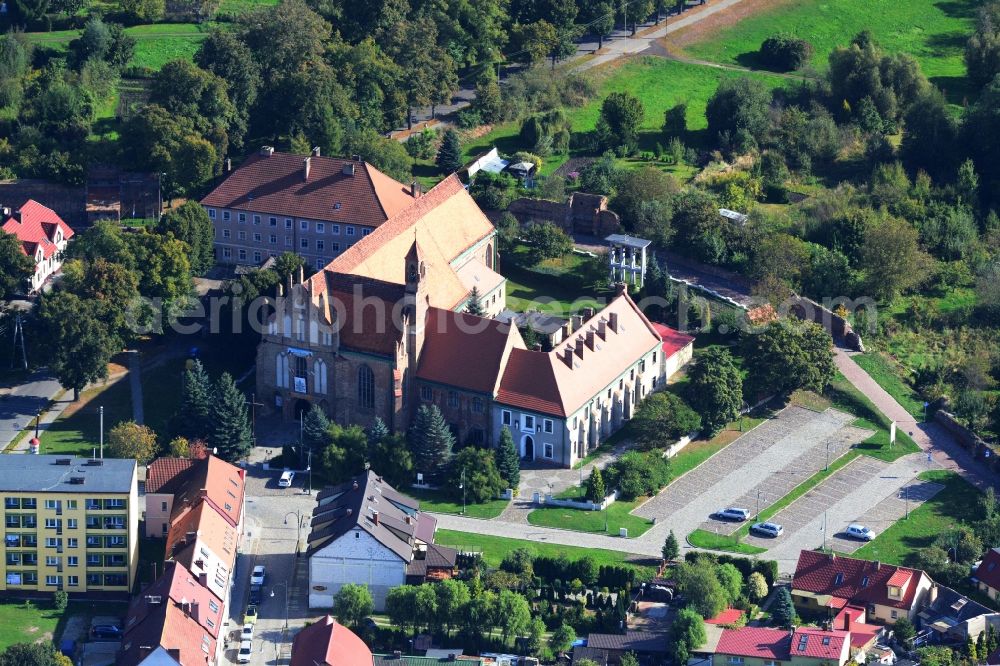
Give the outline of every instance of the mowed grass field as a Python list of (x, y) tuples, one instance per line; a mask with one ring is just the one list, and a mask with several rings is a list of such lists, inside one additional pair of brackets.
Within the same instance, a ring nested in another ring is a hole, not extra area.
[(757, 66), (756, 53), (766, 38), (780, 32), (787, 32), (809, 41), (816, 48), (811, 63), (816, 70), (826, 71), (828, 54), (837, 46), (844, 44), (860, 31), (868, 29), (887, 52), (911, 54), (920, 62), (923, 72), (952, 98), (963, 88), (965, 71), (962, 55), (980, 0), (866, 0), (787, 0), (766, 11), (760, 11), (685, 47), (684, 51), (690, 56), (719, 63)]
[[(135, 53), (131, 65), (158, 70), (168, 62), (178, 59), (192, 60), (200, 44), (207, 36), (214, 24), (170, 23), (131, 26), (124, 31), (136, 39)], [(39, 32), (26, 34), (27, 39), (32, 43), (41, 47), (54, 49), (60, 52), (66, 52), (71, 41), (80, 36), (80, 30), (66, 30), (43, 33)], [(247, 4), (243, 1), (239, 4)]]
[[(642, 56), (589, 71), (585, 75), (596, 78), (598, 91), (593, 100), (583, 106), (566, 110), (574, 134), (587, 133), (595, 128), (603, 100), (611, 92), (628, 92), (638, 97), (644, 104), (645, 112), (640, 139), (640, 150), (653, 150), (657, 143), (666, 143), (661, 132), (665, 110), (681, 102), (686, 103), (688, 128), (693, 131), (688, 143), (698, 142), (698, 131), (706, 129), (705, 108), (708, 100), (722, 79), (749, 76), (773, 88), (787, 84), (789, 79), (764, 72), (744, 73), (664, 59), (652, 56)], [(496, 145), (502, 153), (510, 153), (523, 148), (519, 144), (519, 123), (509, 122), (497, 126), (488, 133), (464, 144), (464, 156), (468, 161)], [(550, 174), (566, 161), (566, 156), (553, 155), (543, 162), (542, 174)], [(677, 174), (682, 177), (690, 176), (688, 172)]]

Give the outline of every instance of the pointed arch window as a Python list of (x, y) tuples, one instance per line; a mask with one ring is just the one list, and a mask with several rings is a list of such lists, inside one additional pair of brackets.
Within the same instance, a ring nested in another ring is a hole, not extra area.
[(374, 408), (375, 398), (375, 382), (374, 373), (368, 365), (361, 365), (358, 370), (358, 400), (360, 407), (369, 409)]

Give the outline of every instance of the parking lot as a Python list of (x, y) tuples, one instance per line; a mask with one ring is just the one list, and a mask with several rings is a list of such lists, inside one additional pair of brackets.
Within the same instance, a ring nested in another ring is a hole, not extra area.
[(750, 536), (744, 542), (768, 549), (766, 558), (795, 561), (801, 549), (817, 548), (825, 544), (838, 552), (851, 553), (862, 547), (863, 543), (846, 537), (844, 531), (850, 523), (860, 523), (878, 532), (883, 531), (905, 515), (908, 503), (910, 512), (939, 490), (940, 485), (917, 480), (915, 476), (929, 468), (924, 454), (912, 454), (889, 463), (866, 456), (860, 456), (780, 511), (770, 521), (783, 525), (783, 535), (777, 538)]
[[(789, 483), (793, 487), (809, 476), (804, 470), (806, 465), (811, 469), (825, 464), (826, 442), (830, 441), (831, 455), (857, 441), (863, 432), (848, 426), (854, 417), (834, 410), (819, 413), (795, 406), (785, 409), (741, 437), (704, 463), (680, 478), (635, 511), (636, 515), (656, 520), (657, 525), (642, 537), (661, 542), (671, 528), (681, 538), (703, 524), (713, 512), (747, 497), (753, 497), (755, 502), (757, 488), (783, 488)], [(781, 495), (764, 491), (768, 500), (774, 502)], [(755, 509), (755, 504), (745, 508)]]

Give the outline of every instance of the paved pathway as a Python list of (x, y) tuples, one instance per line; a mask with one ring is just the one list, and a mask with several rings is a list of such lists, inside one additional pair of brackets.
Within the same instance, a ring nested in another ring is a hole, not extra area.
[(851, 358), (855, 353), (839, 348), (835, 348), (835, 360), (838, 368), (851, 383), (875, 404), (878, 409), (889, 418), (897, 422), (897, 427), (907, 432), (921, 449), (932, 458), (938, 467), (954, 471), (978, 488), (983, 489), (990, 485), (997, 487), (997, 479), (991, 474), (985, 471), (969, 452), (958, 444), (952, 436), (936, 423), (920, 423), (880, 386)]
[(140, 355), (138, 351), (133, 350), (129, 352), (129, 376), (131, 397), (133, 416), (133, 421), (137, 424), (144, 424), (143, 392), (141, 378), (142, 365)]
[[(51, 400), (55, 398), (62, 389), (59, 382), (42, 372), (32, 374), (28, 382), (4, 390), (0, 395), (0, 450), (6, 448), (22, 429), (26, 428), (38, 412), (46, 408)], [(24, 447), (27, 448), (27, 438), (24, 438)]]

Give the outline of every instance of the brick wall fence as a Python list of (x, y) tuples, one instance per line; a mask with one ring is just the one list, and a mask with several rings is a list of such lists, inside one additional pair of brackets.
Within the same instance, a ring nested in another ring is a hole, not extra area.
[(842, 340), (848, 347), (857, 351), (864, 351), (863, 343), (860, 335), (854, 331), (850, 323), (844, 318), (834, 313), (828, 308), (802, 296), (792, 296), (779, 314), (790, 314), (799, 318), (812, 321), (819, 324), (830, 333), (835, 340)]
[(574, 193), (563, 203), (540, 199), (520, 198), (512, 202), (508, 209), (522, 224), (531, 221), (549, 221), (571, 234), (584, 234), (602, 238), (608, 235), (622, 232), (619, 214), (607, 209), (607, 197), (583, 193)]
[(946, 430), (962, 447), (967, 449), (993, 472), (1000, 472), (1000, 457), (997, 450), (977, 434), (960, 423), (953, 414), (942, 409), (938, 409), (933, 416), (933, 420)]

